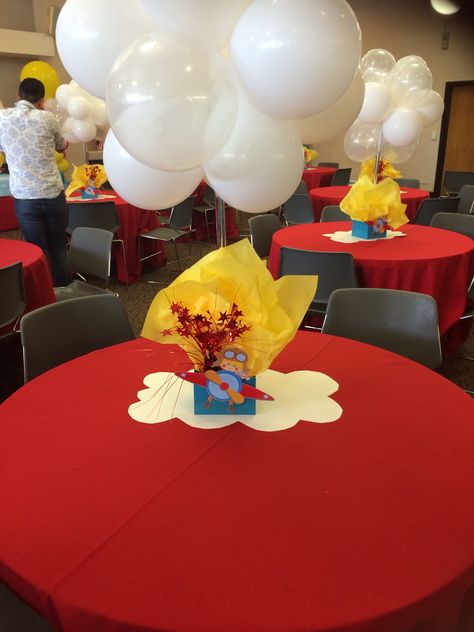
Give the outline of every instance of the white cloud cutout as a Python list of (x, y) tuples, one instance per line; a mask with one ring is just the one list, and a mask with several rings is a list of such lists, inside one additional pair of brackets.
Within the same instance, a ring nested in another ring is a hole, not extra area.
[[(332, 241), (340, 243), (353, 243), (361, 241), (368, 242), (377, 242), (379, 239), (366, 239), (359, 237), (353, 235), (351, 230), (347, 231), (336, 231), (333, 233), (323, 234), (323, 236), (328, 237)], [(389, 229), (385, 232), (387, 232), (386, 237), (381, 239), (392, 239), (398, 237), (403, 237), (407, 234), (400, 231), (394, 231)]]
[(147, 388), (137, 393), (138, 402), (131, 404), (128, 410), (129, 414), (135, 421), (150, 424), (162, 423), (177, 417), (190, 426), (203, 429), (215, 429), (231, 425), (238, 421), (255, 430), (269, 432), (284, 430), (292, 427), (302, 420), (314, 423), (328, 423), (336, 421), (341, 417), (343, 411), (340, 405), (329, 396), (339, 389), (338, 383), (323, 373), (310, 371), (298, 371), (285, 374), (270, 369), (257, 376), (257, 388), (272, 395), (276, 401), (258, 401), (255, 415), (208, 415), (195, 415), (193, 411), (193, 385), (177, 377), (174, 373), (160, 372), (147, 375), (143, 381)]

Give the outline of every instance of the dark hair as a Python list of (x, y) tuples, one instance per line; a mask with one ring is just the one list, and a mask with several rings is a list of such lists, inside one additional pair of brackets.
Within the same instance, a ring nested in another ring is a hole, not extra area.
[(42, 82), (34, 78), (26, 78), (20, 83), (18, 92), (20, 97), (20, 99), (29, 101), (30, 103), (35, 104), (45, 97), (45, 90), (44, 86)]

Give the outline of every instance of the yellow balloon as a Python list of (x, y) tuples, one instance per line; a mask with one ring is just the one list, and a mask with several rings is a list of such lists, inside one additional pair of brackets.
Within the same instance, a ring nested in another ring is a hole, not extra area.
[(64, 157), (64, 153), (62, 152), (57, 152), (55, 149), (55, 158), (56, 164), (58, 164), (62, 161)]
[(41, 61), (33, 61), (26, 64), (22, 69), (20, 75), (20, 80), (22, 81), (27, 78), (35, 78), (43, 83), (45, 90), (45, 99), (50, 99), (55, 97), (56, 91), (60, 84), (60, 79), (55, 69), (48, 63)]
[(57, 165), (58, 168), (60, 172), (64, 173), (69, 169), (70, 165), (70, 164), (66, 159), (62, 159)]
[(0, 168), (3, 165), (4, 161), (4, 154), (0, 152)]

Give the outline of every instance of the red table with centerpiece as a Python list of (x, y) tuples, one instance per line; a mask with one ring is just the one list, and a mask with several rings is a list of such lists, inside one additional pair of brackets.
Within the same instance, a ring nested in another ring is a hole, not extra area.
[(306, 184), (307, 185), (308, 191), (314, 188), (330, 186), (333, 177), (336, 171), (336, 167), (322, 167), (318, 166), (316, 167), (308, 167), (304, 169), (302, 177)]

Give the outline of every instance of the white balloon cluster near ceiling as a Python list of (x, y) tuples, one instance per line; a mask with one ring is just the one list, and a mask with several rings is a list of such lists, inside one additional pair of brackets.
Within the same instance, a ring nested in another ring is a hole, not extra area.
[(409, 159), (415, 151), (423, 128), (436, 122), (442, 116), (444, 105), (441, 95), (432, 90), (432, 74), (424, 59), (415, 55), (409, 55), (396, 61), (392, 54), (383, 49), (372, 49), (361, 59), (361, 69), (365, 84), (365, 94), (361, 109), (356, 120), (345, 135), (344, 148), (348, 158), (357, 162), (361, 162), (374, 157), (380, 145), (383, 157), (393, 163), (401, 163)]
[[(361, 48), (361, 36), (356, 17), (345, 0), (100, 0), (67, 0), (57, 21), (56, 40), (61, 60), (75, 82), (96, 97), (105, 99), (111, 128), (104, 144), (104, 165), (111, 184), (123, 198), (143, 208), (166, 208), (186, 198), (204, 175), (219, 196), (230, 205), (247, 212), (267, 211), (286, 201), (296, 189), (304, 166), (301, 136), (336, 134), (353, 122), (362, 101), (363, 81), (357, 72)], [(328, 115), (332, 107), (339, 116)]]

